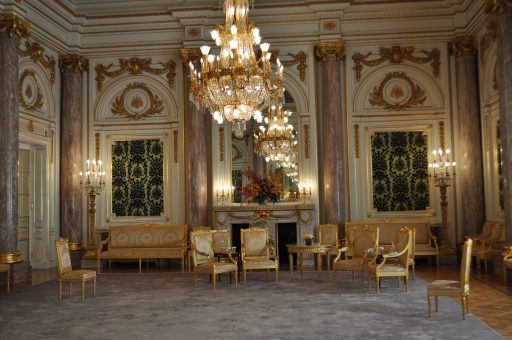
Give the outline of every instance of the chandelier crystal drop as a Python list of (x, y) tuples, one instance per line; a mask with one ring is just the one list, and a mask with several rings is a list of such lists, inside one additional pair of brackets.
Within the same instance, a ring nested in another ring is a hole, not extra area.
[[(277, 58), (277, 69), (274, 75), (270, 64), (271, 56), (268, 43), (262, 43), (258, 28), (248, 20), (249, 0), (224, 0), (223, 4), (225, 16), (225, 25), (217, 25), (210, 35), (220, 49), (219, 55), (210, 54), (210, 46), (201, 46), (202, 55), (200, 69), (196, 69), (193, 63), (189, 63), (190, 75), (190, 99), (198, 108), (202, 106), (208, 109), (219, 124), (226, 120), (232, 123), (236, 138), (242, 138), (246, 122), (254, 117), (260, 123), (262, 119), (261, 111), (284, 94), (283, 75), (283, 66)], [(258, 57), (253, 48), (259, 45), (262, 55)]]

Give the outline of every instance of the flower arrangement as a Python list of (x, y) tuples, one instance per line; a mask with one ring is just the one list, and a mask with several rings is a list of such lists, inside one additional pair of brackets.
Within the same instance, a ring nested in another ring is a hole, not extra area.
[(306, 233), (303, 238), (306, 245), (311, 245), (314, 239), (314, 235), (310, 233)]
[(244, 174), (250, 181), (250, 183), (243, 187), (243, 195), (250, 198), (257, 203), (262, 204), (267, 200), (269, 200), (273, 203), (279, 202), (281, 193), (283, 188), (281, 181), (282, 179), (282, 174), (280, 170), (273, 170), (271, 169), (261, 176), (258, 176), (255, 171), (249, 170), (245, 171)]

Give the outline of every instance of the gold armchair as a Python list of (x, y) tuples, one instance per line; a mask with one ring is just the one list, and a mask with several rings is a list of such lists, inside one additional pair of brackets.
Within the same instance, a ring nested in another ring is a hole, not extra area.
[(463, 319), (466, 317), (466, 313), (469, 314), (469, 299), (470, 287), (469, 282), (470, 278), (471, 258), (471, 253), (473, 242), (470, 238), (464, 243), (464, 247), (461, 266), (460, 281), (446, 280), (436, 280), (430, 283), (427, 288), (427, 294), (429, 318), (431, 318), (431, 297), (435, 296), (435, 310), (437, 313), (438, 307), (438, 296), (461, 297), (461, 303)]
[(504, 279), (504, 284), (507, 285), (507, 269), (510, 270), (512, 270), (512, 246), (508, 246), (507, 248), (508, 248), (503, 254), (503, 263), (504, 269), (503, 267)]
[(0, 273), (6, 272), (7, 289), (7, 293), (11, 292), (10, 291), (10, 265), (8, 264), (0, 264)]
[[(377, 294), (379, 294), (380, 282), (382, 277), (397, 277), (399, 287), (400, 285), (400, 279), (403, 278), (405, 283), (406, 291), (408, 291), (409, 279), (408, 281), (409, 275), (410, 255), (412, 236), (412, 231), (408, 228), (401, 228), (396, 235), (396, 251), (391, 250), (389, 253), (382, 254), (382, 261), (379, 263), (377, 262), (379, 257), (375, 256), (368, 264), (368, 287), (371, 288), (371, 276), (374, 276), (376, 284)], [(395, 257), (397, 261), (390, 261), (387, 259), (394, 259)]]
[(270, 269), (275, 269), (275, 274), (276, 282), (278, 282), (279, 264), (277, 254), (274, 254), (274, 258), (271, 258), (271, 247), (269, 239), (268, 228), (252, 227), (245, 229), (241, 229), (241, 245), (242, 261), (244, 276), (244, 284), (246, 285), (247, 270)]
[(219, 258), (227, 258), (231, 251), (231, 238), (230, 231), (226, 229), (216, 229), (211, 231), (212, 233), (212, 237), (213, 241), (212, 245), (215, 255)]
[(327, 259), (327, 270), (330, 271), (330, 263), (331, 265), (330, 259), (332, 254), (335, 258), (338, 254), (339, 242), (338, 233), (339, 233), (337, 224), (319, 224), (319, 243), (323, 245), (330, 245), (331, 249), (326, 253), (321, 256), (325, 255)]
[[(347, 258), (346, 249), (339, 249), (338, 254), (333, 262), (333, 272), (334, 280), (336, 280), (336, 271), (352, 271), (354, 280), (354, 272), (361, 272), (361, 285), (363, 285), (364, 269), (370, 259), (377, 254), (378, 248), (379, 229), (375, 227), (363, 226), (365, 227), (360, 226), (353, 228), (350, 248), (352, 251), (352, 257), (349, 259)], [(344, 259), (340, 260), (342, 252), (345, 254)]]
[(194, 282), (197, 287), (197, 277), (198, 273), (205, 273), (212, 276), (213, 289), (216, 289), (217, 274), (235, 272), (235, 286), (238, 286), (238, 268), (237, 264), (232, 257), (230, 253), (228, 253), (229, 262), (216, 262), (214, 259), (214, 251), (212, 245), (213, 241), (212, 234), (209, 230), (200, 230), (191, 232), (190, 237), (191, 239), (192, 255), (194, 270)]
[(59, 285), (59, 301), (61, 301), (62, 291), (62, 282), (69, 282), (69, 294), (71, 297), (72, 283), (75, 282), (81, 282), (81, 292), (82, 302), (85, 298), (85, 282), (92, 280), (93, 282), (93, 294), (96, 295), (96, 271), (90, 270), (73, 270), (70, 257), (68, 240), (61, 237), (55, 241), (57, 265), (57, 270)]

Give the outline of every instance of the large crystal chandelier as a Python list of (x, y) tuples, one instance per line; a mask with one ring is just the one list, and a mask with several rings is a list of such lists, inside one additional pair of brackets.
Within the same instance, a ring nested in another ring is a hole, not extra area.
[[(201, 46), (201, 69), (197, 70), (191, 62), (189, 63), (190, 71), (190, 85), (191, 89), (190, 98), (197, 106), (204, 106), (212, 113), (215, 120), (220, 124), (225, 119), (233, 124), (235, 136), (242, 139), (245, 128), (245, 123), (253, 117), (260, 123), (262, 119), (261, 110), (269, 106), (274, 98), (280, 98), (284, 92), (283, 79), (283, 67), (277, 58), (277, 70), (274, 76), (270, 64), (271, 55), (268, 43), (262, 43), (258, 28), (248, 20), (249, 0), (224, 0), (223, 4), (225, 16), (225, 24), (216, 26), (211, 32), (211, 37), (220, 48), (220, 55), (209, 54), (210, 46)], [(258, 57), (253, 49), (253, 45), (259, 45), (262, 55)]]
[(260, 156), (264, 157), (267, 162), (271, 161), (277, 163), (281, 167), (283, 162), (289, 163), (290, 161), (291, 154), (297, 143), (294, 136), (293, 126), (289, 122), (289, 118), (293, 112), (285, 110), (284, 111), (281, 105), (272, 105), (268, 114), (265, 118), (265, 124), (267, 124), (267, 128), (260, 126), (259, 129), (255, 135), (255, 150)]

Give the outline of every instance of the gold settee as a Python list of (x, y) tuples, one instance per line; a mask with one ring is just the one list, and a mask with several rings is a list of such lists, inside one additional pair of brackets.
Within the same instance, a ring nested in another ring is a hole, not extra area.
[[(367, 225), (371, 227), (377, 227), (379, 230), (379, 246), (389, 246), (394, 242), (397, 232), (402, 228), (407, 227), (415, 230), (414, 235), (414, 243), (413, 247), (414, 251), (414, 256), (436, 256), (436, 265), (439, 266), (439, 248), (437, 242), (437, 238), (430, 232), (430, 222), (421, 220), (360, 220), (360, 221), (345, 222), (345, 232), (346, 244), (349, 245), (352, 241), (352, 236), (354, 227), (363, 227)], [(350, 256), (350, 248), (348, 253)]]
[[(187, 225), (177, 225), (145, 225), (127, 226), (111, 227), (107, 238), (101, 242), (97, 250), (97, 257), (98, 273), (100, 270), (101, 260), (122, 260), (130, 259), (139, 261), (139, 272), (141, 272), (141, 265), (142, 259), (181, 259), (182, 271), (184, 271), (184, 263), (187, 252)], [(103, 249), (107, 246), (106, 250)]]

